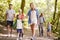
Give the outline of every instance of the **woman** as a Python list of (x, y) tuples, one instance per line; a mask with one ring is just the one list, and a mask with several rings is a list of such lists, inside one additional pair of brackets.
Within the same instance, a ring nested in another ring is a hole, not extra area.
[(34, 40), (35, 36), (35, 28), (37, 24), (38, 15), (38, 11), (35, 7), (34, 3), (30, 3), (30, 8), (32, 9), (29, 10), (27, 16), (28, 14), (29, 18), (28, 22), (30, 25), (32, 33), (32, 37), (31, 40)]

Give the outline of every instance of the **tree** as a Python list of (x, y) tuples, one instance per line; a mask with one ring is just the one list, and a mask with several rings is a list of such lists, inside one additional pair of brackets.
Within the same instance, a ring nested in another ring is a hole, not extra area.
[(25, 2), (25, 0), (22, 0), (21, 5), (22, 12), (24, 12)]
[(7, 0), (8, 6), (10, 4), (12, 0)]
[(55, 22), (56, 11), (57, 7), (57, 0), (55, 0), (55, 5), (54, 10), (55, 8), (53, 16), (53, 26)]

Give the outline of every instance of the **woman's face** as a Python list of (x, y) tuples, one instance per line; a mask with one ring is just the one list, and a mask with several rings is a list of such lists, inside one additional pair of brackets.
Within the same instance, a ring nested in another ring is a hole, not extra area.
[(32, 3), (30, 6), (31, 9), (35, 9), (35, 5)]

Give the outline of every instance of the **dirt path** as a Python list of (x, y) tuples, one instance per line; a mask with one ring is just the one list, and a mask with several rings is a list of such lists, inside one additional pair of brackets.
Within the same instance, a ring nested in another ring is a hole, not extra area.
[[(6, 27), (4, 27), (0, 25), (0, 40), (16, 40), (17, 36), (17, 34), (16, 30), (13, 30), (13, 37), (7, 37), (7, 31)], [(24, 29), (24, 35), (23, 40), (30, 40), (31, 38), (31, 30), (29, 29)], [(44, 27), (45, 32), (44, 30), (44, 36), (43, 37), (39, 37), (38, 34), (38, 30), (36, 30), (36, 40), (52, 40), (54, 39), (49, 39), (46, 35), (46, 31)]]

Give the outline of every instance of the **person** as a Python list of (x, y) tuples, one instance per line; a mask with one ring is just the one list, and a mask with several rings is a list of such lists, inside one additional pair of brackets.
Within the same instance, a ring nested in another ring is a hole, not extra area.
[[(22, 21), (22, 26), (24, 26), (24, 20), (25, 16), (21, 9), (19, 9), (19, 14)], [(23, 37), (24, 32), (23, 30), (22, 37)]]
[(43, 24), (45, 21), (45, 19), (42, 12), (41, 15), (40, 15), (38, 20), (39, 22), (39, 36), (43, 36)]
[(15, 10), (13, 10), (13, 5), (11, 4), (9, 4), (9, 8), (6, 12), (6, 19), (7, 23), (8, 35), (9, 37), (13, 35), (11, 35), (12, 33), (12, 32), (13, 20), (15, 16)]
[(39, 15), (38, 11), (35, 7), (34, 3), (30, 3), (30, 8), (31, 8), (28, 12), (27, 16), (29, 17), (28, 22), (30, 25), (32, 33), (32, 37), (31, 40), (34, 40), (35, 36), (35, 27), (37, 26), (37, 22), (38, 16)]
[(47, 28), (47, 36), (50, 37), (51, 37), (51, 28), (52, 24), (49, 22), (48, 21)]
[(18, 35), (17, 40), (22, 39), (23, 28), (22, 23), (21, 15), (22, 11), (23, 10), (19, 9), (19, 14), (17, 16), (17, 31)]

